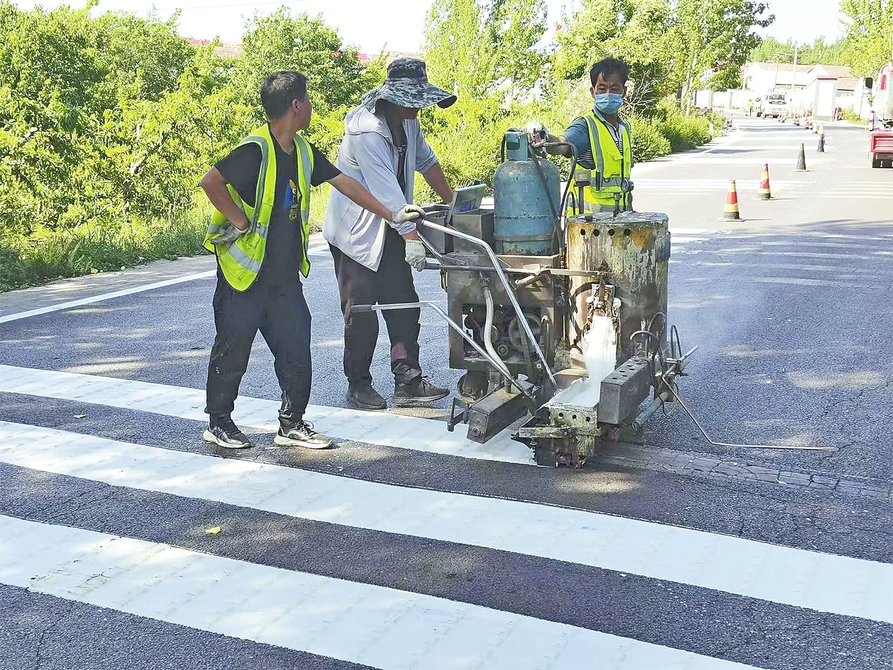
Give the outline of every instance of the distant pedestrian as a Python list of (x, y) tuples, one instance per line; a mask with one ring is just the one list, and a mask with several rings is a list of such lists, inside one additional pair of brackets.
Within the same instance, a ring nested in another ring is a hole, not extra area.
[(304, 74), (285, 70), (268, 76), (259, 94), (269, 122), (256, 129), (202, 178), (201, 185), (215, 209), (204, 246), (215, 252), (217, 260), (217, 285), (213, 301), (216, 335), (208, 368), (206, 412), (210, 420), (203, 439), (225, 448), (247, 448), (253, 445), (231, 418), (241, 379), (247, 368), (251, 348), (259, 329), (273, 354), (282, 399), (275, 445), (318, 449), (329, 447), (333, 439), (317, 433), (303, 417), (309, 401), (312, 373), (310, 343), (311, 316), (304, 297), (299, 273), (306, 277), (311, 267), (308, 255), (310, 188), (326, 181), (352, 201), (386, 219), (404, 223), (423, 213), (416, 207), (399, 207), (396, 213), (386, 208), (357, 182), (334, 167), (299, 131), (308, 128), (312, 112)]

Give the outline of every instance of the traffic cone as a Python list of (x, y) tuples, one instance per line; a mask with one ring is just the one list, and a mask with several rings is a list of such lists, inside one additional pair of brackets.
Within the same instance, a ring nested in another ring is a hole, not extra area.
[(765, 200), (769, 200), (772, 198), (769, 178), (769, 171), (768, 164), (764, 164), (759, 192), (760, 199)]
[(740, 220), (737, 192), (735, 180), (731, 180), (730, 183), (727, 195), (727, 200), (724, 211), (724, 220)]
[(825, 153), (825, 141), (824, 130), (819, 134), (819, 138), (817, 150), (818, 153)]
[(798, 171), (807, 171), (806, 165), (805, 156), (805, 148), (802, 142), (798, 158), (798, 161), (796, 169)]

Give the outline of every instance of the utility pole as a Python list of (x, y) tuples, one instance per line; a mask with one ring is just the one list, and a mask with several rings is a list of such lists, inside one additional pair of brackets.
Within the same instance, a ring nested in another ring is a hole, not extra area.
[(798, 44), (795, 43), (795, 47), (792, 78), (790, 99), (789, 103), (792, 111), (793, 110), (793, 106), (795, 90), (795, 85), (797, 72), (798, 56)]

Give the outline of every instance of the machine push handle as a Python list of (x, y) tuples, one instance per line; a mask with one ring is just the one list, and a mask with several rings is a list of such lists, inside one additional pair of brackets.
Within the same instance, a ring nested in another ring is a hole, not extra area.
[(417, 220), (422, 224), (433, 230), (454, 236), (479, 247), (485, 251), (499, 278), (509, 298), (528, 343), (533, 349), (554, 389), (558, 386), (557, 381), (537, 340), (532, 331), (531, 327), (520, 306), (511, 283), (494, 251), (485, 241), (456, 229), (443, 226), (425, 217)]
[(351, 305), (351, 313), (364, 313), (382, 311), (429, 308), (436, 312), (449, 326), (453, 330), (474, 348), (476, 352), (480, 355), (503, 376), (507, 383), (512, 384), (525, 398), (533, 412), (536, 408), (536, 400), (523, 386), (520, 382), (504, 372), (500, 361), (495, 360), (490, 354), (465, 332), (463, 328), (449, 317), (439, 306), (430, 301), (421, 301), (410, 303), (375, 304)]

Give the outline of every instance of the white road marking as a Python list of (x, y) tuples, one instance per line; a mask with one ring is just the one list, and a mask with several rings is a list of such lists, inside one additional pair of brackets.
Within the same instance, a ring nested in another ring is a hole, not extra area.
[[(0, 316), (0, 324), (55, 312), (67, 310), (86, 305), (153, 290), (215, 276), (216, 270), (208, 271), (132, 287), (111, 292), (60, 303), (22, 312)], [(325, 254), (328, 250), (328, 245), (319, 245), (308, 249), (308, 255), (315, 256)]]
[[(596, 567), (830, 613), (893, 623), (893, 565), (772, 545), (734, 537), (620, 517), (528, 503), (388, 485), (297, 469), (148, 447), (38, 427), (0, 422), (0, 460), (5, 463), (127, 487), (215, 501), (330, 523), (511, 552)], [(0, 571), (11, 562), (0, 558)]]
[[(305, 416), (320, 432), (341, 439), (452, 456), (534, 465), (532, 451), (526, 446), (511, 439), (508, 429), (483, 445), (466, 439), (463, 426), (453, 433), (447, 431), (445, 422), (399, 415), (310, 405)], [(204, 410), (206, 396), (203, 390), (88, 375), (4, 366), (0, 366), (0, 391), (91, 403), (199, 421), (208, 421)], [(233, 417), (237, 425), (271, 431), (277, 431), (279, 402), (240, 396)]]
[[(727, 179), (699, 179), (689, 178), (675, 179), (671, 178), (659, 179), (634, 179), (637, 190), (653, 190), (690, 191), (727, 191), (731, 180)], [(798, 181), (788, 181), (778, 180), (770, 182), (773, 190), (785, 190), (803, 187), (804, 182)], [(736, 180), (736, 190), (741, 191), (757, 191), (760, 187), (760, 180), (749, 179), (747, 180)]]
[(32, 591), (206, 631), (385, 669), (449, 670), (483, 668), (497, 670), (591, 668), (595, 658), (599, 668), (634, 670), (731, 670), (752, 667), (617, 636), (421, 594), (265, 566), (182, 549), (163, 544), (0, 516), (0, 581)]
[(213, 277), (216, 271), (204, 272), (133, 287), (71, 301), (56, 304), (23, 312), (0, 316), (0, 323), (4, 323), (59, 311), (63, 311), (81, 306), (147, 291), (153, 290), (191, 281)]

